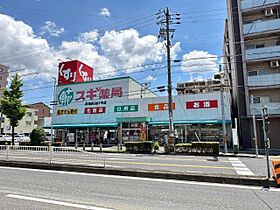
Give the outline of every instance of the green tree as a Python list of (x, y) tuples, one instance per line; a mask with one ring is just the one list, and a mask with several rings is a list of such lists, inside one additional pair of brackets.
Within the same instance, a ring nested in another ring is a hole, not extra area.
[(43, 128), (42, 127), (38, 127), (34, 129), (33, 129), (30, 135), (30, 139), (32, 147), (33, 146), (40, 146), (41, 144), (45, 139), (45, 132)]
[(17, 74), (12, 77), (11, 83), (9, 89), (5, 89), (3, 95), (3, 99), (1, 99), (1, 106), (3, 114), (9, 119), (11, 127), (12, 127), (12, 145), (14, 145), (14, 128), (18, 126), (18, 122), (24, 117), (26, 110), (22, 105), (22, 102), (23, 92), (21, 89), (23, 83), (19, 75)]

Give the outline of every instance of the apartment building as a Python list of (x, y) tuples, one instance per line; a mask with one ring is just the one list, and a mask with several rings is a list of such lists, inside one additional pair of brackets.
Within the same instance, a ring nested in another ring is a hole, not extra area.
[(35, 115), (38, 117), (38, 121), (37, 125), (41, 127), (44, 127), (45, 125), (45, 121), (49, 119), (51, 116), (50, 109), (51, 108), (42, 102), (38, 102), (36, 103), (25, 105), (25, 106), (29, 108), (37, 110), (35, 111)]
[(191, 94), (207, 93), (209, 92), (216, 91), (220, 91), (221, 87), (221, 85), (220, 80), (208, 79), (206, 80), (199, 80), (195, 81), (183, 82), (177, 83), (177, 89), (176, 87), (177, 93), (178, 95)]
[(1, 64), (0, 65), (0, 97), (4, 96), (3, 95), (3, 91), (5, 87), (6, 88), (8, 81), (7, 83), (8, 74), (8, 70), (10, 68)]
[[(280, 4), (278, 0), (227, 0), (227, 6), (228, 18), (225, 23), (224, 46), (224, 69), (229, 79), (230, 83), (232, 98), (232, 118), (238, 118), (239, 132), (239, 138), (244, 148), (250, 148), (254, 146), (253, 136), (252, 113), (256, 114), (257, 119), (261, 118), (262, 107), (267, 106), (268, 110), (270, 124), (268, 136), (270, 139), (270, 147), (276, 149), (280, 149), (280, 50)], [(258, 145), (263, 148), (264, 146), (262, 127), (262, 123), (257, 120), (257, 129)], [(251, 103), (251, 96), (253, 100)]]
[[(22, 134), (29, 134), (33, 129), (37, 127), (38, 119), (38, 118), (35, 113), (38, 110), (29, 108), (26, 107), (26, 113), (22, 120), (20, 120), (18, 125), (19, 126), (15, 127), (15, 133)], [(1, 131), (1, 133), (6, 134), (11, 134), (12, 132), (12, 130), (9, 119), (5, 116), (3, 116), (2, 121), (3, 121)]]

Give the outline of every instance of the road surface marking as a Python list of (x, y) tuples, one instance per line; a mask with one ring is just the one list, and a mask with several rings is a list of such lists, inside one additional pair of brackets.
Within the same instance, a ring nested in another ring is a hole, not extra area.
[[(136, 177), (128, 176), (112, 175), (100, 174), (86, 173), (78, 172), (62, 171), (58, 171), (39, 169), (20, 168), (10, 167), (2, 167), (1, 165), (0, 169), (2, 168), (10, 170), (30, 171), (35, 172), (59, 174), (65, 174), (72, 175), (85, 176), (98, 177), (115, 179), (130, 180), (138, 180), (150, 182), (161, 182), (178, 184), (183, 185), (181, 184), (192, 185), (208, 186), (213, 187), (232, 188), (250, 190), (262, 190), (262, 187), (240, 185), (228, 184), (210, 183), (206, 182), (186, 181), (182, 180), (166, 179), (154, 178)], [(276, 192), (280, 192), (280, 188), (270, 188), (269, 192), (270, 191)]]
[(178, 167), (182, 167), (199, 168), (204, 168), (221, 169), (227, 169), (231, 170), (233, 169), (232, 167), (218, 166), (214, 166), (196, 165), (181, 164), (177, 164), (159, 163), (153, 163), (141, 162), (137, 162), (119, 161), (113, 161), (107, 160), (106, 163), (110, 163), (112, 164), (116, 163), (119, 164), (142, 165), (153, 166), (157, 166)]
[(40, 198), (25, 196), (13, 194), (8, 194), (7, 197), (19, 199), (31, 201), (35, 201), (45, 203), (51, 204), (64, 206), (78, 208), (83, 209), (100, 210), (111, 210), (111, 209), (99, 207), (94, 206), (90, 206), (81, 204), (78, 204), (66, 202), (54, 200)]
[(237, 158), (229, 158), (229, 160), (234, 168), (237, 174), (239, 175), (243, 175), (254, 176), (255, 174), (249, 169)]

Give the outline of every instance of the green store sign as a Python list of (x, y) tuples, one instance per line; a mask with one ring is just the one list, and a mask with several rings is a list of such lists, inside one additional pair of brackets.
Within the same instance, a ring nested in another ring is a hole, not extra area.
[(114, 108), (114, 112), (137, 112), (138, 110), (138, 105), (125, 105), (123, 106), (115, 106)]

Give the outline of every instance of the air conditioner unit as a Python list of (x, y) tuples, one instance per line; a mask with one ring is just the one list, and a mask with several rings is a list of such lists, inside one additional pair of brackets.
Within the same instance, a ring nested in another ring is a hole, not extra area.
[(274, 10), (272, 9), (266, 9), (265, 12), (265, 16), (270, 16), (274, 15)]
[(270, 62), (270, 67), (273, 68), (279, 67), (280, 66), (280, 62), (277, 60), (273, 61)]

